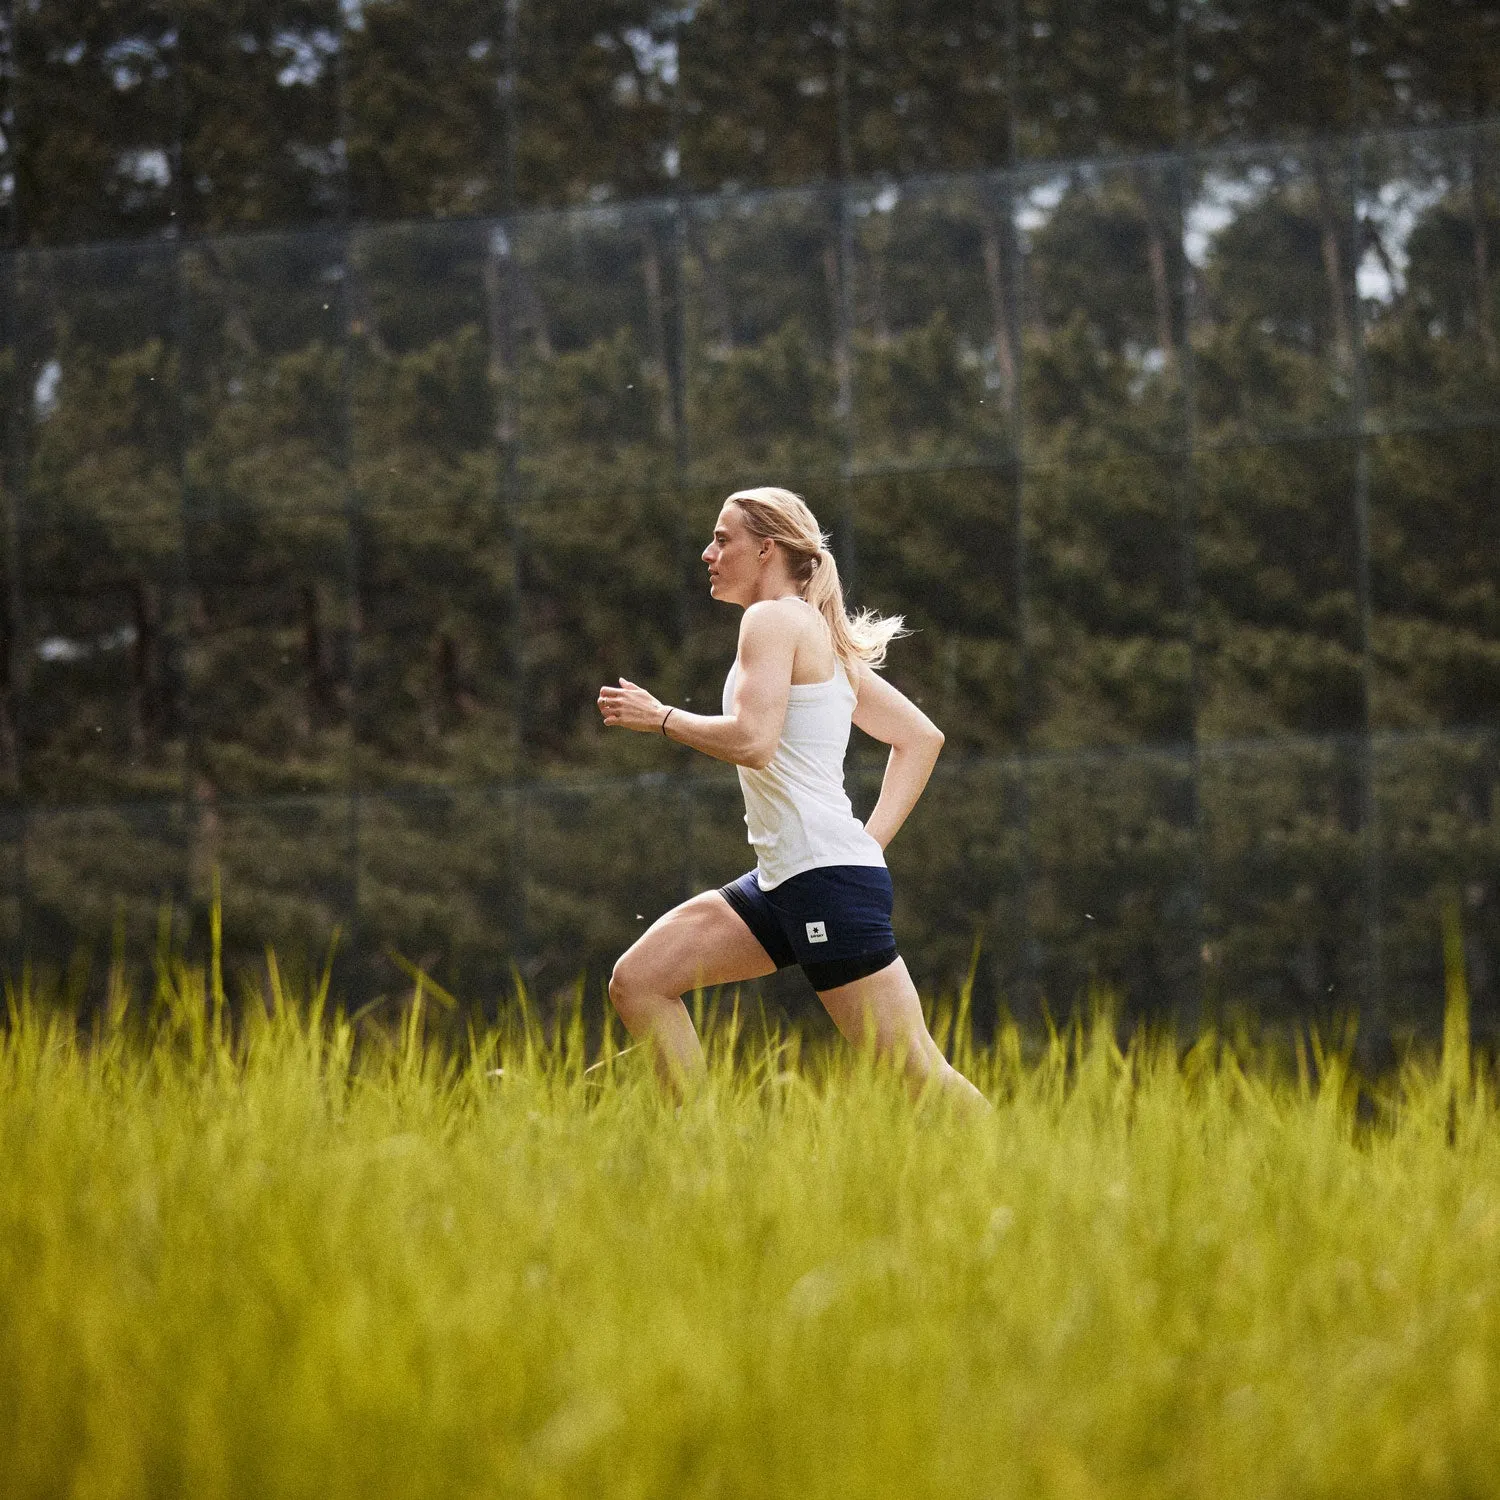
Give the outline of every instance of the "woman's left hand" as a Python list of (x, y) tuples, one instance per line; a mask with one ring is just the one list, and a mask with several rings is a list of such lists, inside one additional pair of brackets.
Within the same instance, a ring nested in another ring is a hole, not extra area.
[(606, 727), (621, 727), (639, 732), (658, 732), (668, 708), (647, 691), (621, 677), (619, 687), (605, 685), (599, 690), (598, 705)]

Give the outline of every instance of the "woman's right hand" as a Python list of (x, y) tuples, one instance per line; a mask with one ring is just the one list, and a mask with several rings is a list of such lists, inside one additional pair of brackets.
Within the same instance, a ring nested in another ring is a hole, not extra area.
[(646, 690), (621, 677), (617, 687), (606, 685), (601, 687), (597, 702), (606, 727), (620, 727), (639, 732), (659, 732), (668, 708)]

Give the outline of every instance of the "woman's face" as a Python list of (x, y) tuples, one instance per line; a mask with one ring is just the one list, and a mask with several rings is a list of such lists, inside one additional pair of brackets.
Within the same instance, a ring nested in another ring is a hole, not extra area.
[(702, 554), (702, 560), (708, 565), (711, 597), (724, 602), (746, 604), (753, 601), (762, 563), (761, 548), (769, 544), (749, 531), (741, 509), (732, 503), (725, 503), (716, 522), (713, 538)]

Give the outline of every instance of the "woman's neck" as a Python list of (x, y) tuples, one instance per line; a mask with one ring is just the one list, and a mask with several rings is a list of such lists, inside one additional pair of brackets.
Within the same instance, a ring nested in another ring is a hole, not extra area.
[(757, 591), (750, 603), (769, 602), (786, 598), (802, 599), (802, 594), (790, 579), (784, 579), (763, 584)]

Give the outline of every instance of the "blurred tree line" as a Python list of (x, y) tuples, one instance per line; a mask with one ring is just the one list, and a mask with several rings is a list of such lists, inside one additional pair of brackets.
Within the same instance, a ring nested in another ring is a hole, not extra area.
[[(889, 672), (944, 725), (950, 748), (922, 811), (895, 847), (902, 939), (925, 986), (958, 984), (979, 940), (983, 998), (1065, 1007), (1092, 977), (1119, 985), (1132, 1008), (1192, 1020), (1203, 1005), (1307, 1016), (1363, 1004), (1386, 1029), (1430, 1026), (1438, 1008), (1436, 901), (1451, 892), (1465, 912), (1475, 992), (1494, 1018), (1500, 957), (1500, 468), (1497, 463), (1500, 171), (1495, 13), (1469, 4), (1328, 4), (960, 4), (412, 5), (37, 5), (8, 19), (12, 253), (3, 261), (7, 601), (0, 723), (9, 940), (51, 955), (125, 917), (148, 931), (164, 891), (191, 923), (223, 870), (236, 942), (320, 946), (335, 925), (352, 934), (351, 983), (391, 984), (390, 946), (469, 993), (494, 994), (515, 960), (544, 991), (602, 963), (667, 904), (748, 865), (734, 780), (683, 751), (597, 728), (597, 684), (624, 674), (676, 702), (716, 703), (736, 623), (707, 602), (697, 557), (722, 494), (746, 481), (794, 484), (834, 531), (856, 600), (909, 616)], [(851, 761), (858, 800), (873, 800), (881, 757), (864, 743)]]
[(414, 217), (457, 217), (857, 176), (973, 170), (1058, 159), (1315, 138), (1358, 130), (1483, 121), (1500, 110), (1500, 15), (1487, 0), (1017, 0), (700, 0), (675, 6), (637, 0), (164, 0), (31, 0), (0, 12), (0, 59), (4, 64), (3, 192), (11, 243), (32, 244)]

